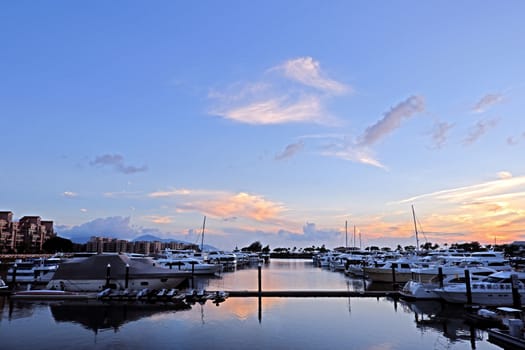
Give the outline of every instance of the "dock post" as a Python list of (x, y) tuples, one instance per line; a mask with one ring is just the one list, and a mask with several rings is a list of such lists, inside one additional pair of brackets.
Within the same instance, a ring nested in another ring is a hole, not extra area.
[(128, 287), (129, 279), (129, 268), (130, 268), (129, 264), (126, 264), (125, 279), (125, 289), (129, 288)]
[(106, 283), (105, 288), (109, 288), (110, 274), (111, 265), (108, 262), (106, 270)]
[(464, 270), (465, 279), (466, 287), (467, 300), (467, 304), (470, 305), (472, 304), (472, 292), (471, 287), (470, 272), (467, 268), (466, 270)]
[(518, 275), (516, 274), (512, 274), (511, 277), (512, 292), (513, 302), (513, 306), (516, 308), (521, 308), (521, 299), (519, 291), (519, 284)]
[(438, 273), (439, 287), (442, 288), (443, 288), (444, 284), (443, 286), (444, 278), (443, 273), (443, 269), (440, 265), (440, 267), (438, 267)]
[(262, 295), (262, 275), (261, 268), (262, 270), (262, 265), (261, 261), (259, 261), (258, 266), (258, 291), (259, 299)]
[(395, 287), (396, 281), (396, 270), (394, 266), (392, 266), (392, 282)]
[(12, 289), (14, 290), (16, 287), (16, 279), (17, 267), (17, 263), (15, 262), (13, 266), (12, 281)]

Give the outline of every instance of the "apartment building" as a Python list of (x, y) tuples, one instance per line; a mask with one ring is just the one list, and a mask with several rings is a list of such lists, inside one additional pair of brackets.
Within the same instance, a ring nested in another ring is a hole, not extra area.
[(53, 221), (42, 220), (40, 216), (23, 216), (18, 222), (14, 221), (12, 211), (0, 211), (0, 252), (3, 253), (41, 252), (44, 243), (49, 239), (56, 236), (53, 227)]

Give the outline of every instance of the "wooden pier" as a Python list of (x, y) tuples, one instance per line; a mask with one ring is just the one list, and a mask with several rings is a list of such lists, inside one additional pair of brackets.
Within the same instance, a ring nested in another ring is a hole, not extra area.
[(298, 298), (305, 297), (313, 298), (320, 297), (369, 297), (377, 298), (382, 297), (392, 297), (396, 298), (399, 297), (399, 293), (395, 291), (358, 291), (336, 290), (301, 290), (261, 291), (262, 292), (245, 290), (243, 291), (227, 291), (229, 297), (294, 297)]

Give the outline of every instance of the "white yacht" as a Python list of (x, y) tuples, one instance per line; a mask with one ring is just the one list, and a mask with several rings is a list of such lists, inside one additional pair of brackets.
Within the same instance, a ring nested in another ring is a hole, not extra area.
[[(441, 285), (458, 284), (465, 284), (465, 267), (462, 271), (444, 268), (443, 271), (443, 282), (440, 283), (438, 274), (433, 274), (429, 281), (423, 281), (416, 278), (405, 283), (403, 287), (400, 291), (400, 297), (410, 300), (436, 299), (440, 299), (440, 297), (435, 291), (436, 288), (440, 288)], [(471, 281), (479, 281), (496, 272), (495, 270), (484, 267), (473, 267), (468, 268)]]
[(222, 270), (222, 264), (217, 264), (205, 263), (195, 258), (187, 257), (173, 257), (169, 258), (161, 258), (154, 260), (159, 266), (164, 268), (173, 269), (190, 272), (195, 275), (211, 275), (220, 273)]
[(235, 270), (237, 267), (237, 258), (235, 254), (222, 251), (209, 251), (207, 254), (208, 260), (210, 263), (215, 264), (220, 264), (222, 265), (224, 270)]
[(35, 259), (23, 260), (19, 259), (15, 260), (8, 269), (6, 279), (9, 284), (14, 280), (18, 283), (46, 283), (50, 281), (58, 267), (61, 260), (52, 258), (46, 259)]
[[(404, 283), (412, 279), (414, 275), (412, 269), (415, 269), (421, 267), (421, 265), (419, 265), (413, 260), (402, 258), (397, 260), (392, 261), (388, 261), (382, 266), (365, 266), (363, 270), (366, 276), (373, 282), (384, 282), (393, 283), (395, 278), (395, 283)], [(393, 271), (395, 271), (395, 276), (393, 272)]]
[(0, 293), (4, 291), (7, 291), (8, 290), (8, 286), (0, 277)]
[[(518, 289), (521, 299), (525, 301), (525, 284), (522, 282), (525, 281), (525, 272), (501, 271), (492, 274), (486, 278), (480, 281), (471, 282), (471, 289), (472, 303), (490, 306), (513, 305), (512, 280), (512, 275), (517, 275), (518, 281)], [(451, 303), (459, 303), (463, 304), (467, 303), (467, 295), (466, 284), (450, 284), (440, 288), (433, 290), (442, 299)]]

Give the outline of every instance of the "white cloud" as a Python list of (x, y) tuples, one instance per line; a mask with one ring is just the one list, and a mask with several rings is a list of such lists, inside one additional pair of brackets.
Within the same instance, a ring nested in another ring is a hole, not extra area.
[(78, 194), (74, 192), (68, 191), (64, 191), (62, 195), (67, 198), (74, 198), (78, 196)]
[(227, 119), (249, 124), (261, 125), (278, 124), (298, 122), (310, 122), (322, 124), (328, 123), (329, 119), (324, 111), (320, 98), (311, 94), (310, 96), (305, 96), (297, 100), (292, 100), (285, 98), (278, 98), (258, 101), (232, 109), (226, 110), (220, 114)]
[(419, 96), (411, 96), (394, 107), (389, 111), (385, 113), (384, 117), (373, 125), (367, 128), (364, 133), (360, 138), (359, 145), (364, 146), (369, 146), (374, 144), (389, 134), (396, 129), (400, 127), (402, 121), (411, 117), (417, 113), (425, 111), (425, 101), (423, 97)]
[(497, 173), (498, 178), (503, 179), (509, 179), (513, 177), (511, 172), (506, 171), (502, 171)]
[(503, 101), (503, 95), (499, 94), (488, 94), (484, 96), (472, 107), (472, 112), (477, 113), (482, 113), (492, 106)]
[(210, 114), (238, 122), (256, 125), (263, 125), (293, 123), (313, 123), (325, 125), (335, 125), (340, 122), (328, 112), (326, 105), (327, 97), (343, 94), (352, 90), (349, 86), (329, 78), (321, 71), (319, 63), (310, 57), (303, 57), (290, 60), (281, 65), (271, 68), (266, 71), (278, 74), (265, 74), (261, 81), (234, 84), (224, 92), (215, 89), (208, 94), (209, 98), (216, 101), (216, 105), (211, 108)]
[(299, 82), (305, 85), (336, 94), (343, 94), (352, 91), (350, 87), (332, 79), (326, 77), (325, 73), (321, 71), (320, 63), (311, 57), (299, 57), (299, 58), (288, 60), (282, 65), (276, 68), (283, 70), (286, 77)]

